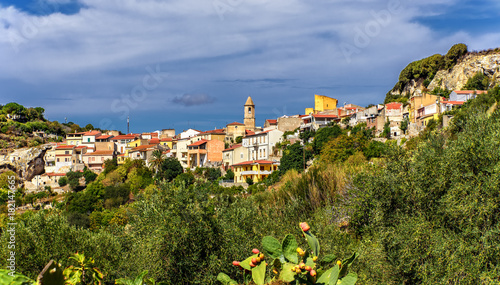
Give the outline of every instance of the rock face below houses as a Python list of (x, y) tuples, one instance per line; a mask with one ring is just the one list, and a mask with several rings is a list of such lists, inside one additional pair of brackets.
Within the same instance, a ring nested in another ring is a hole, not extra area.
[(19, 177), (25, 181), (29, 181), (35, 176), (44, 173), (44, 163), (45, 165), (44, 157), (47, 150), (52, 147), (49, 145), (43, 145), (31, 148), (18, 149), (11, 153), (6, 156), (3, 161), (0, 161), (0, 172), (11, 170), (17, 173)]
[(463, 88), (467, 82), (469, 78), (473, 77), (477, 72), (481, 72), (490, 78), (493, 86), (500, 83), (500, 53), (493, 54), (469, 54), (465, 56), (463, 60), (458, 63), (450, 70), (442, 70), (438, 71), (428, 87), (429, 91), (437, 87), (450, 90), (459, 90)]

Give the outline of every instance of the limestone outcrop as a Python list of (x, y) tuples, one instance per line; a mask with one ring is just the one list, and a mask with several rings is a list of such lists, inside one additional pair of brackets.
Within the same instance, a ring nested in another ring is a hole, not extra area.
[(442, 70), (438, 71), (427, 88), (431, 90), (437, 87), (452, 90), (460, 90), (467, 83), (468, 79), (474, 76), (477, 72), (481, 72), (490, 78), (491, 85), (493, 86), (500, 83), (500, 53), (486, 54), (477, 54), (471, 53), (466, 56), (450, 70)]
[(46, 151), (51, 148), (51, 144), (43, 145), (31, 148), (18, 149), (11, 153), (5, 156), (3, 160), (0, 161), (0, 172), (11, 170), (17, 173), (19, 177), (25, 181), (32, 180), (34, 176), (44, 173), (44, 167), (45, 163), (44, 158)]

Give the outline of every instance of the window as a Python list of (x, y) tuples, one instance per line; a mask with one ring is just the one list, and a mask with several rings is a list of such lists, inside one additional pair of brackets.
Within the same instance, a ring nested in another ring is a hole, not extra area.
[(60, 162), (60, 160), (61, 159), (57, 158), (57, 162)]
[(89, 139), (88, 137), (87, 142), (90, 142), (90, 138)]
[(244, 156), (242, 152), (240, 155), (241, 160), (242, 158), (243, 160), (243, 156)]
[(248, 107), (248, 113), (251, 114), (251, 107)]
[(66, 156), (68, 153), (69, 155), (69, 151), (65, 151)]

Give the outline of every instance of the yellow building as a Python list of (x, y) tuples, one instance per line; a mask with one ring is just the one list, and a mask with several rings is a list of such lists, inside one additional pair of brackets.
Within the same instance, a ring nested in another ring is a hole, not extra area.
[(337, 109), (338, 100), (327, 96), (321, 95), (316, 95), (315, 93), (315, 107), (313, 108), (306, 108), (305, 110), (305, 114), (307, 115), (311, 113), (316, 114), (319, 112), (321, 112), (329, 110), (333, 110)]
[(248, 161), (236, 164), (233, 165), (234, 173), (234, 183), (245, 183), (247, 178), (251, 178), (254, 183), (260, 182), (274, 171), (278, 169), (279, 162), (275, 162), (266, 160), (251, 160), (253, 161)]
[(419, 94), (415, 95), (410, 98), (410, 110), (409, 115), (411, 124), (412, 123), (417, 123), (417, 118), (422, 116), (422, 114), (419, 114), (419, 110), (426, 106), (433, 105), (431, 104), (436, 104), (436, 102), (441, 102), (445, 101), (445, 98), (443, 97), (440, 98), (438, 95), (435, 95), (423, 93), (424, 94)]
[(173, 139), (169, 137), (167, 138), (163, 138), (160, 140), (160, 144), (164, 146), (166, 146), (170, 149), (174, 148), (173, 147)]
[(148, 145), (149, 144), (147, 139), (139, 139), (141, 138), (134, 140), (128, 143), (127, 144), (127, 149), (131, 149), (136, 147), (144, 145)]

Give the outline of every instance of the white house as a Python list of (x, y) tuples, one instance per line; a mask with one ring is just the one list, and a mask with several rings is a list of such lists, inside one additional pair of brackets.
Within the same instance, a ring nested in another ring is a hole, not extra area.
[(277, 143), (282, 141), (282, 137), (284, 132), (275, 129), (262, 132), (247, 136), (242, 140), (242, 146), (248, 149), (248, 156), (247, 156), (249, 160), (268, 160), (273, 154), (273, 148)]

